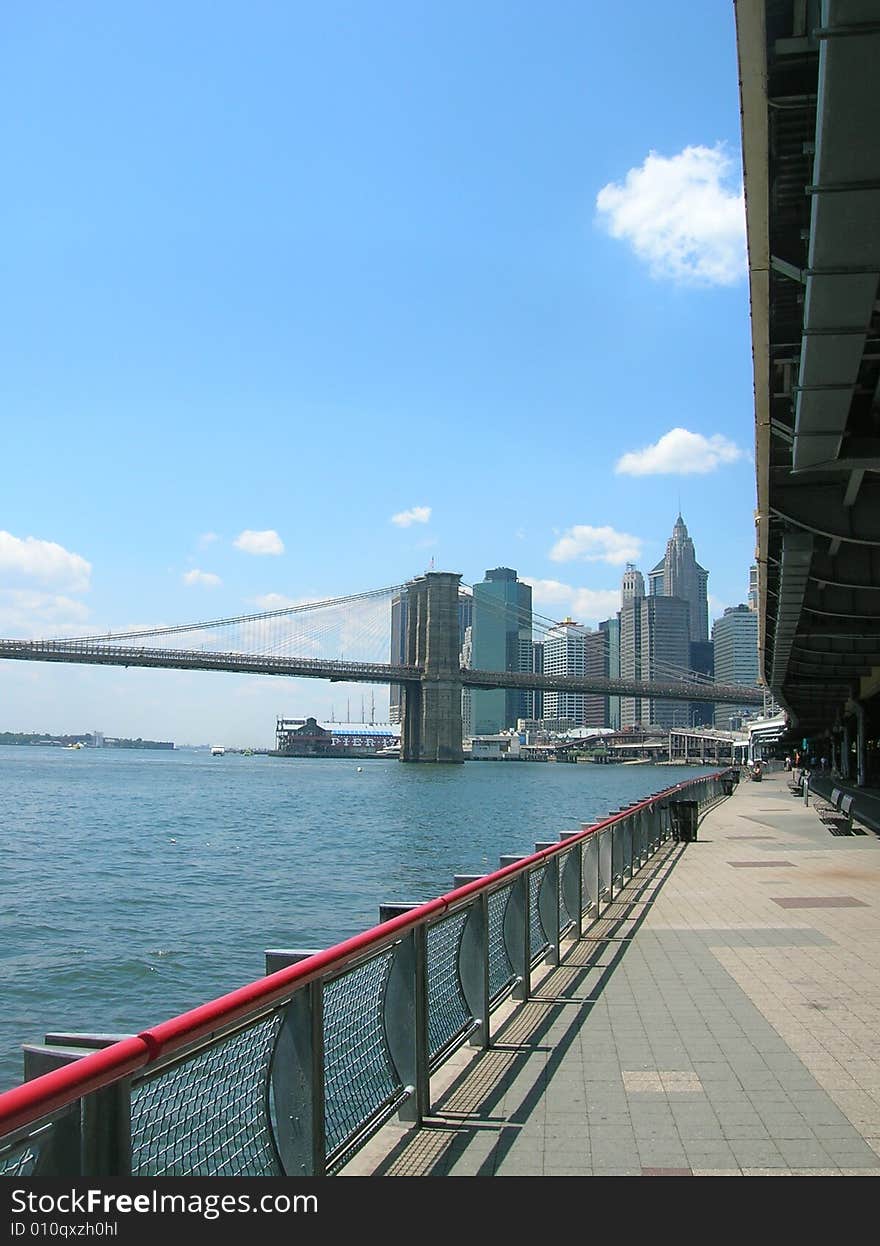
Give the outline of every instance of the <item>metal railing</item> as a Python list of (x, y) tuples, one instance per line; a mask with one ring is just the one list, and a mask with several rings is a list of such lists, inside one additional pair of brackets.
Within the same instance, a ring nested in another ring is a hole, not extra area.
[(733, 789), (730, 771), (681, 783), (521, 858), (502, 858), (501, 869), (485, 876), (459, 878), (454, 891), (418, 906), (384, 906), (380, 925), (324, 951), (269, 951), (265, 978), (132, 1037), (49, 1034), (44, 1045), (25, 1048), (25, 1082), (0, 1096), (0, 1176), (312, 1176), (335, 1172), (393, 1113), (416, 1124), (430, 1111), (430, 1074), (461, 1043), (490, 1047), (492, 1011), (504, 1000), (528, 1001), (537, 965), (559, 963), (561, 939), (577, 939), (606, 912), (619, 891), (673, 834), (677, 801), (687, 801), (703, 810)]

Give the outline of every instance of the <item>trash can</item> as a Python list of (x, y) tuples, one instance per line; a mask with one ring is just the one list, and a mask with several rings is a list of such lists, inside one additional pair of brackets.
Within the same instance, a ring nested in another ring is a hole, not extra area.
[(699, 805), (697, 801), (671, 801), (670, 805), (672, 828), (672, 836), (674, 841), (687, 843), (696, 841), (699, 810)]

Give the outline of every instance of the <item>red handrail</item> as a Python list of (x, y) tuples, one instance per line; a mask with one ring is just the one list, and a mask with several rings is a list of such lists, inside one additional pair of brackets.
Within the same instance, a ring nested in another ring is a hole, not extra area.
[[(342, 969), (364, 953), (441, 914), (475, 894), (488, 889), (558, 853), (568, 851), (575, 844), (617, 822), (702, 780), (690, 780), (644, 799), (562, 841), (464, 885), (296, 963), (159, 1024), (31, 1080), (0, 1094), (0, 1138), (47, 1116), (84, 1095), (103, 1088), (145, 1066), (266, 1009), (317, 978)], [(717, 777), (721, 772), (700, 779)]]

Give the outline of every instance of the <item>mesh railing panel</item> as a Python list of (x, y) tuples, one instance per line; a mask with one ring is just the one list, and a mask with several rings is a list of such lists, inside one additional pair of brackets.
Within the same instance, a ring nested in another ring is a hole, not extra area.
[(598, 889), (597, 873), (598, 865), (598, 836), (594, 835), (581, 846), (581, 874), (583, 902), (586, 909), (595, 902)]
[(507, 887), (492, 894), (488, 899), (489, 986), (490, 998), (493, 998), (509, 984), (515, 975), (507, 950), (504, 934), (504, 921), (507, 904), (511, 894), (511, 888)]
[(27, 1139), (11, 1146), (6, 1149), (0, 1149), (0, 1177), (23, 1177), (33, 1175), (36, 1167), (39, 1149), (34, 1143), (34, 1139)]
[(267, 1110), (269, 1069), (283, 1014), (279, 1011), (217, 1042), (192, 1057), (161, 1070), (133, 1086), (131, 1100), (132, 1176), (277, 1176), (282, 1174), (271, 1132)]
[[(581, 867), (581, 849), (578, 847), (559, 857), (559, 900), (560, 930), (565, 931), (578, 918), (577, 905), (573, 882), (576, 887), (577, 872)], [(569, 891), (573, 892), (570, 904), (568, 896)]]
[(549, 944), (549, 939), (541, 921), (538, 903), (538, 897), (545, 873), (546, 867), (542, 866), (531, 873), (529, 879), (529, 909), (530, 931), (530, 951), (532, 958)]
[(446, 919), (430, 927), (427, 932), (427, 966), (429, 1053), (431, 1059), (465, 1029), (472, 1019), (462, 992), (458, 964), (459, 945), (467, 914), (463, 913)]
[(371, 1119), (402, 1087), (389, 1056), (383, 1019), (385, 993), (393, 956), (390, 949), (328, 983), (324, 989), (325, 1130), (327, 1153), (331, 1154)]

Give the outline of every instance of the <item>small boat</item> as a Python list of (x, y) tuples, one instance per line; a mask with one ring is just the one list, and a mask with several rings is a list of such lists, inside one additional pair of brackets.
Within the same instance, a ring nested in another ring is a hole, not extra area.
[(225, 752), (225, 746), (211, 746), (211, 756), (223, 756)]

